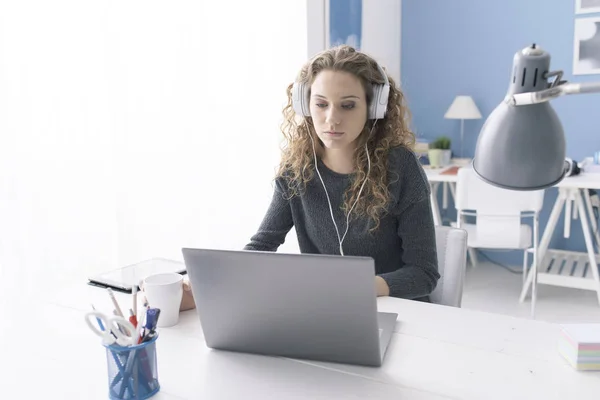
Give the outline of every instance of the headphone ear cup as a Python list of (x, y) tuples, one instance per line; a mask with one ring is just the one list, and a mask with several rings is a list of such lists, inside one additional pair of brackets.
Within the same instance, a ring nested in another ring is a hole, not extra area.
[(377, 111), (377, 106), (379, 102), (379, 98), (381, 93), (381, 85), (373, 85), (373, 97), (371, 103), (369, 107), (368, 115), (368, 119), (376, 119)]
[(310, 116), (309, 100), (308, 95), (308, 87), (305, 83), (299, 82), (294, 82), (292, 89), (292, 104), (293, 108), (297, 115), (301, 116), (306, 117)]
[(373, 98), (369, 110), (368, 119), (383, 119), (386, 113), (389, 94), (389, 84), (377, 84), (373, 86)]

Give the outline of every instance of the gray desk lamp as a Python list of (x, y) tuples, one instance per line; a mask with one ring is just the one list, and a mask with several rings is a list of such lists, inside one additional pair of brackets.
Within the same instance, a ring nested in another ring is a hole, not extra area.
[[(561, 80), (563, 71), (549, 71), (550, 55), (534, 44), (514, 54), (511, 80), (506, 98), (492, 112), (485, 122), (478, 138), (473, 163), (473, 170), (485, 181), (499, 187), (515, 190), (537, 190), (553, 186), (564, 178), (567, 169), (565, 136), (561, 122), (548, 101), (565, 94), (600, 92), (600, 82), (592, 83), (567, 83)], [(547, 83), (549, 77), (556, 77), (551, 84)]]

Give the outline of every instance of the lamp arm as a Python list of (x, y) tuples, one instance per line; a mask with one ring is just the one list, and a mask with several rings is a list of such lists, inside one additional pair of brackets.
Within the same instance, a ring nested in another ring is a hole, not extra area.
[(509, 105), (517, 106), (534, 104), (546, 102), (563, 95), (570, 94), (589, 93), (600, 92), (600, 82), (593, 82), (589, 83), (571, 83), (563, 84), (539, 91), (535, 92), (529, 92), (512, 95), (507, 97), (505, 100)]

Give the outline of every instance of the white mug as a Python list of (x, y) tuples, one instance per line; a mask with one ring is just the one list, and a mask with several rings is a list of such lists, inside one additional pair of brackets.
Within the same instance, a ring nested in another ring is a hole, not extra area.
[(143, 288), (150, 307), (161, 309), (157, 324), (158, 327), (167, 327), (177, 325), (179, 318), (179, 313), (183, 292), (183, 277), (181, 274), (172, 272), (173, 273), (161, 273), (148, 276), (144, 279)]

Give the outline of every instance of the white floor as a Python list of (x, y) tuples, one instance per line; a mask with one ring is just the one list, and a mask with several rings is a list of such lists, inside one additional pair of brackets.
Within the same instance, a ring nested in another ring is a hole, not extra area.
[[(497, 265), (481, 260), (477, 268), (473, 268), (469, 265), (467, 269), (462, 306), (464, 308), (496, 313), (525, 318), (531, 318), (531, 304), (530, 297), (523, 303), (518, 302), (522, 283), (522, 275), (512, 273)], [(542, 285), (538, 285), (538, 297), (536, 308), (535, 319), (544, 321), (561, 323), (584, 322), (600, 322), (600, 304), (595, 292), (582, 290)], [(510, 267), (516, 271), (521, 267)]]

